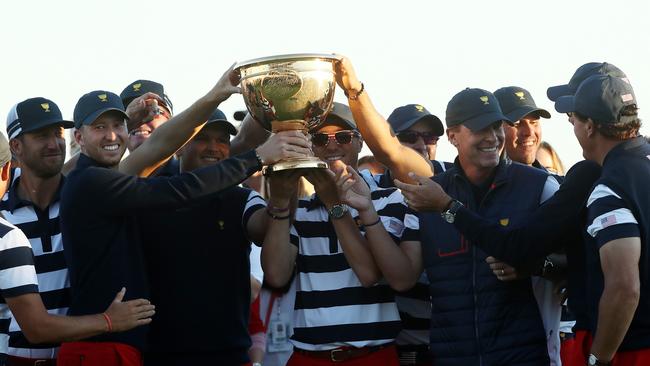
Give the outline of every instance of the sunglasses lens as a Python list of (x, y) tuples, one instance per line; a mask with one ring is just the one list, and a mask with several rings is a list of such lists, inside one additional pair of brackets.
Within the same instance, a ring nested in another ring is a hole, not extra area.
[(351, 143), (352, 137), (352, 133), (346, 132), (339, 132), (335, 134), (335, 137), (338, 144), (347, 144)]
[(431, 132), (424, 132), (419, 134), (422, 137), (425, 144), (430, 145), (436, 144), (439, 138), (439, 137), (435, 135)]
[(317, 133), (312, 135), (312, 144), (316, 146), (323, 146), (327, 145), (329, 138), (327, 134), (319, 133)]
[(405, 131), (398, 134), (397, 137), (400, 142), (412, 144), (416, 142), (418, 137), (418, 134), (414, 132), (410, 131)]

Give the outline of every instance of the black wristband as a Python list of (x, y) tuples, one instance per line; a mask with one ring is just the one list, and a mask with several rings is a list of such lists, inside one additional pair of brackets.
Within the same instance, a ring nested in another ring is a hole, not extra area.
[(273, 213), (268, 209), (265, 210), (268, 216), (275, 220), (282, 220), (289, 219), (291, 215), (292, 214), (288, 214), (284, 216), (280, 216)]
[(381, 217), (378, 217), (378, 219), (372, 223), (367, 225), (361, 224), (360, 227), (361, 230), (364, 230), (369, 227), (374, 226), (380, 223), (381, 221)]

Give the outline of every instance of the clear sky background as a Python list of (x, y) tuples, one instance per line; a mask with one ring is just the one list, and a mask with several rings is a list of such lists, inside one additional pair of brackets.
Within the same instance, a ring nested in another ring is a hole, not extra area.
[[(137, 79), (152, 79), (164, 85), (178, 112), (206, 93), (232, 62), (276, 54), (313, 52), (342, 54), (349, 57), (378, 110), (386, 117), (395, 107), (409, 103), (421, 103), (444, 121), (446, 104), (454, 94), (466, 87), (479, 87), (493, 91), (503, 86), (516, 85), (529, 89), (539, 106), (552, 112), (552, 119), (543, 121), (544, 138), (558, 149), (563, 160), (570, 165), (581, 159), (581, 152), (566, 117), (555, 112), (545, 93), (548, 86), (566, 83), (579, 65), (592, 61), (613, 63), (627, 73), (635, 89), (642, 119), (647, 118), (646, 105), (650, 105), (650, 1), (554, 0), (545, 1), (503, 0), (479, 1), (363, 1), (341, 0), (319, 1), (193, 1), (90, 1), (23, 1), (3, 1), (1, 8), (0, 37), (3, 51), (0, 72), (0, 114), (3, 119), (14, 104), (27, 98), (41, 96), (54, 100), (61, 108), (65, 117), (72, 118), (74, 105), (81, 95), (91, 90), (104, 89), (118, 93), (130, 82)], [(244, 106), (241, 96), (235, 95), (221, 106), (228, 115)], [(448, 161), (455, 157), (456, 150), (445, 140), (440, 143), (438, 157)], [(346, 101), (338, 89), (335, 100)], [(641, 133), (650, 134), (650, 127), (644, 126)]]

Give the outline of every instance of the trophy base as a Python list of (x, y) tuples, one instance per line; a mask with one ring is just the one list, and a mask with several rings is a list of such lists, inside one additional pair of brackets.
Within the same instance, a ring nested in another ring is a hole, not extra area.
[(294, 169), (327, 169), (329, 164), (317, 158), (305, 158), (303, 159), (297, 159), (287, 160), (281, 161), (275, 164), (264, 167), (263, 172), (264, 175), (268, 175), (279, 171)]

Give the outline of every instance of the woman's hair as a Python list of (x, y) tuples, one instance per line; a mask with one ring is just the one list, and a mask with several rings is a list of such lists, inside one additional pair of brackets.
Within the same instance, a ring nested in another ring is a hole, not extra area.
[(554, 148), (546, 141), (542, 141), (538, 149), (545, 149), (551, 155), (552, 165), (551, 167), (546, 167), (551, 169), (548, 170), (555, 170), (551, 172), (560, 175), (565, 175), (565, 169), (563, 164), (559, 156)]

